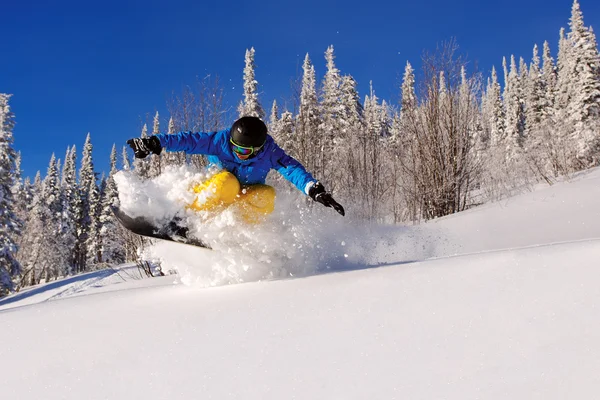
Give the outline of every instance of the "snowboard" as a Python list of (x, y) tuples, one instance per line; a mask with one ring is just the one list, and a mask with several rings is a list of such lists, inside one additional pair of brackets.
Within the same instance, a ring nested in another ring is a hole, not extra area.
[(164, 240), (207, 249), (212, 249), (208, 245), (200, 240), (186, 236), (189, 228), (179, 225), (175, 219), (165, 226), (157, 227), (150, 221), (143, 217), (131, 217), (119, 208), (114, 206), (110, 208), (118, 222), (126, 229), (135, 234), (148, 238)]

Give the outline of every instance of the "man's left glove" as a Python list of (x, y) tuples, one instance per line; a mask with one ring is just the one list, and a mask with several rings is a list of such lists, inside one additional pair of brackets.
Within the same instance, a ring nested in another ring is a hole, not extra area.
[(312, 185), (309, 189), (308, 195), (315, 201), (320, 203), (327, 207), (333, 207), (337, 212), (343, 216), (345, 215), (344, 209), (340, 204), (335, 201), (330, 193), (326, 191), (324, 187), (321, 183), (317, 181)]
[(126, 142), (133, 150), (136, 158), (146, 158), (151, 152), (157, 155), (161, 155), (162, 147), (159, 140), (156, 136), (152, 136), (148, 138), (134, 138), (130, 139)]

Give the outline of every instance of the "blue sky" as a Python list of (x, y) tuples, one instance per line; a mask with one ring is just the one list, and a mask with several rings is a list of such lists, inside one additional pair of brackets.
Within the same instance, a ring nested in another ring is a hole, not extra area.
[[(461, 0), (451, 2), (439, 0), (410, 2), (382, 0), (333, 2), (308, 0), (303, 2), (262, 1), (253, 3), (237, 0), (226, 2), (178, 1), (106, 1), (102, 2), (50, 1), (3, 1), (0, 35), (3, 39), (0, 63), (0, 92), (13, 94), (11, 105), (16, 115), (15, 147), (22, 152), (24, 174), (31, 177), (40, 169), (44, 175), (52, 152), (63, 159), (66, 147), (75, 144), (80, 154), (87, 133), (91, 132), (97, 170), (106, 170), (112, 144), (117, 143), (119, 150), (127, 138), (137, 136), (147, 115), (160, 111), (164, 127), (168, 119), (166, 101), (172, 93), (208, 74), (218, 75), (223, 83), (228, 105), (233, 108), (241, 99), (245, 48), (256, 48), (256, 73), (264, 108), (269, 110), (274, 98), (280, 103), (291, 96), (290, 80), (298, 76), (304, 56), (309, 53), (320, 81), (325, 70), (324, 53), (328, 45), (334, 45), (337, 65), (343, 74), (352, 74), (358, 82), (361, 98), (367, 93), (371, 79), (378, 97), (397, 102), (401, 75), (407, 60), (417, 67), (423, 50), (433, 50), (438, 43), (455, 36), (462, 51), (478, 69), (487, 73), (493, 64), (500, 69), (502, 56), (513, 54), (530, 59), (533, 44), (549, 40), (555, 58), (559, 29), (568, 25), (572, 0), (507, 0), (500, 2)], [(580, 0), (586, 25), (593, 25), (600, 33), (600, 1)]]

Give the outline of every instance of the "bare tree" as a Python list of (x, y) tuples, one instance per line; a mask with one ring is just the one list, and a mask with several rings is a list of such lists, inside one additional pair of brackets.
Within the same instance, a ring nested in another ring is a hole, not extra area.
[[(199, 131), (203, 132), (216, 131), (225, 128), (228, 120), (230, 121), (232, 112), (228, 109), (224, 103), (224, 92), (218, 76), (207, 75), (203, 78), (198, 80), (194, 90), (191, 86), (184, 87), (181, 95), (173, 95), (168, 104), (168, 108), (172, 118), (175, 132), (184, 131)], [(206, 160), (204, 156), (200, 155), (194, 155), (189, 157), (189, 162), (200, 168), (206, 166)], [(180, 162), (185, 163), (185, 154), (182, 153)]]
[(478, 77), (466, 78), (465, 63), (460, 57), (455, 57), (457, 46), (454, 40), (443, 44), (434, 54), (425, 54), (422, 59), (424, 78), (421, 85), (421, 102), (417, 112), (403, 116), (405, 133), (410, 138), (406, 156), (401, 160), (403, 171), (414, 184), (405, 188), (410, 201), (417, 204), (422, 218), (431, 219), (464, 210), (468, 204), (470, 192), (479, 175), (480, 167), (474, 149), (474, 141), (479, 113), (477, 100), (480, 90), (480, 81)]

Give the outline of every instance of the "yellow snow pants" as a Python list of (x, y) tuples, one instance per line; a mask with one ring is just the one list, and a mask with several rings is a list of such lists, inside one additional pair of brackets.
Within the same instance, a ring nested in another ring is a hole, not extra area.
[(193, 187), (193, 191), (199, 194), (198, 198), (188, 207), (194, 210), (201, 211), (212, 211), (219, 212), (230, 206), (235, 207), (235, 210), (244, 222), (252, 224), (258, 223), (262, 221), (274, 210), (275, 200), (275, 189), (269, 185), (261, 184), (256, 184), (242, 187), (236, 177), (231, 173), (227, 171), (223, 171), (218, 173), (206, 181), (199, 184)]

